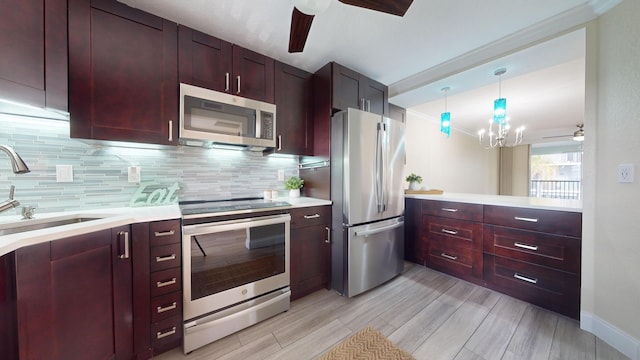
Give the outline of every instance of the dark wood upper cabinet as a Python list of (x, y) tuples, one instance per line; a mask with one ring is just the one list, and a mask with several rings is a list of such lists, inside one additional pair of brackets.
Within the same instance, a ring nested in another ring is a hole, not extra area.
[(36, 1), (12, 0), (2, 0), (0, 4), (0, 46), (0, 97), (40, 107), (47, 107), (66, 111), (68, 107), (67, 53), (67, 0), (40, 0)]
[(71, 117), (71, 137), (88, 139), (121, 141), (167, 145), (176, 145), (178, 136), (178, 105), (177, 24), (112, 0), (69, 0), (69, 105)]
[(382, 115), (388, 115), (389, 111), (388, 104), (388, 87), (357, 72), (335, 63), (333, 63), (332, 80), (332, 88), (333, 92), (332, 105), (332, 109), (343, 110), (350, 108), (354, 108)]
[(311, 120), (312, 98), (312, 74), (281, 62), (275, 62), (275, 103), (277, 107), (277, 138), (278, 142), (276, 152), (281, 153), (300, 155), (313, 155), (313, 129)]
[(179, 78), (180, 82), (270, 103), (274, 103), (274, 60), (266, 56), (241, 47), (184, 26), (179, 26)]

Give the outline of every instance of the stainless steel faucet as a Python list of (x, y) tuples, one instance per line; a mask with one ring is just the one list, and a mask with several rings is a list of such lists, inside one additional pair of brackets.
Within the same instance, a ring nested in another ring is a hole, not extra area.
[[(29, 168), (21, 158), (11, 147), (4, 145), (0, 145), (0, 150), (5, 151), (11, 160), (13, 171), (16, 174), (21, 174), (30, 172)], [(20, 203), (12, 198), (14, 197), (15, 186), (11, 185), (9, 195), (9, 199), (4, 201), (0, 205), (0, 212), (6, 211), (6, 210), (17, 207)]]

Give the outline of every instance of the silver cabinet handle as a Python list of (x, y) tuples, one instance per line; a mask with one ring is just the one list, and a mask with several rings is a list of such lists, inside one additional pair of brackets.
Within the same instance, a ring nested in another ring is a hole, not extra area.
[(129, 233), (126, 231), (122, 231), (118, 233), (118, 236), (124, 236), (124, 253), (119, 255), (119, 258), (122, 259), (128, 259), (129, 257)]
[(230, 82), (230, 74), (231, 73), (227, 72), (225, 74), (225, 92), (229, 92)]
[(159, 232), (156, 231), (154, 234), (156, 237), (170, 236), (175, 234), (175, 230), (169, 230), (171, 231)]
[(458, 209), (450, 208), (441, 208), (442, 211), (451, 212), (458, 212)]
[(362, 98), (360, 100), (360, 108), (361, 110), (365, 110), (365, 100), (366, 99)]
[(168, 141), (173, 141), (173, 121), (171, 120), (169, 120), (168, 125)]
[(282, 136), (280, 135), (278, 135), (278, 145), (277, 150), (280, 151), (282, 150)]
[(445, 253), (441, 253), (441, 256), (448, 259), (455, 261), (456, 261), (458, 257), (456, 256), (449, 255)]
[(519, 273), (514, 273), (514, 278), (527, 282), (534, 284), (536, 284), (538, 280), (536, 278), (532, 278), (518, 274)]
[(325, 227), (325, 228), (327, 232), (327, 237), (325, 241), (325, 243), (326, 243), (330, 244), (331, 242), (331, 232), (330, 234), (331, 230), (330, 227)]
[(445, 229), (441, 229), (441, 232), (444, 233), (452, 235), (457, 235), (458, 233), (458, 231), (451, 230)]
[(237, 94), (240, 94), (241, 90), (241, 78), (239, 74), (237, 77)]
[(159, 288), (175, 284), (177, 283), (177, 279), (175, 277), (170, 280), (163, 282), (159, 281), (156, 283), (157, 287), (158, 288)]
[(529, 250), (536, 251), (538, 250), (538, 246), (532, 245), (523, 244), (515, 241), (514, 246), (517, 247)]
[(177, 308), (177, 303), (175, 302), (173, 302), (172, 305), (167, 306), (165, 307), (157, 306), (157, 313), (162, 313), (168, 311), (173, 310)]
[(170, 254), (172, 255), (162, 257), (158, 256), (156, 258), (156, 262), (162, 262), (166, 261), (175, 260), (176, 258), (176, 254)]
[(514, 219), (520, 221), (530, 222), (537, 223), (538, 221), (538, 219), (536, 218), (531, 218), (521, 217), (515, 216)]
[(157, 332), (157, 339), (161, 339), (168, 336), (174, 335), (176, 332), (176, 328), (174, 325), (171, 330), (164, 332)]
[(366, 102), (366, 111), (370, 112), (370, 100), (367, 99)]
[(316, 213), (317, 214), (309, 215), (304, 215), (304, 218), (307, 219), (312, 219), (319, 218), (320, 216), (320, 215)]

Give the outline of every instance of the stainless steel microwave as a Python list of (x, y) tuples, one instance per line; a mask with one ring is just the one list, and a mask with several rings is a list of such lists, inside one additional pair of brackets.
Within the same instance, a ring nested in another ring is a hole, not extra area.
[(260, 151), (276, 147), (276, 105), (246, 98), (180, 83), (180, 143), (184, 145), (203, 146), (209, 146), (220, 144), (240, 146), (249, 150)]

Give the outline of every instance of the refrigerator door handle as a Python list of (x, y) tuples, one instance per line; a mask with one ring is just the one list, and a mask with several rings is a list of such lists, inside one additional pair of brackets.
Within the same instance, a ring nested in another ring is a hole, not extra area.
[(398, 223), (378, 228), (368, 230), (360, 231), (355, 232), (355, 236), (358, 237), (362, 236), (364, 237), (375, 234), (383, 232), (394, 229), (400, 227), (404, 225), (404, 222), (398, 222)]
[(379, 213), (383, 211), (383, 194), (384, 190), (383, 186), (383, 182), (381, 178), (384, 170), (382, 160), (382, 136), (381, 132), (382, 130), (381, 123), (377, 123), (376, 138), (375, 161), (375, 186), (376, 198), (377, 212)]
[(389, 136), (390, 137), (388, 130), (387, 124), (382, 123), (383, 131), (382, 150), (383, 170), (382, 177), (383, 181), (382, 188), (383, 190), (382, 195), (382, 199), (383, 211), (388, 211), (388, 203), (390, 195), (389, 184), (390, 184), (389, 175), (390, 170), (389, 157), (389, 150), (390, 146), (389, 141), (390, 141)]

